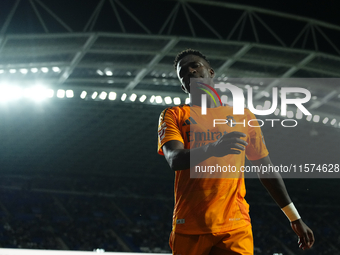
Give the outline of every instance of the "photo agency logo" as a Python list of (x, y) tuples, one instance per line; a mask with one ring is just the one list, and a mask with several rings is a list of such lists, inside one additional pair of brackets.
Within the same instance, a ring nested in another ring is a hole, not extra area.
[[(218, 93), (216, 89), (223, 91), (229, 90), (232, 96), (233, 115), (244, 115), (245, 103), (245, 97), (242, 89), (229, 83), (222, 83), (214, 84), (212, 79), (202, 81), (202, 79), (192, 79), (196, 86), (197, 90), (193, 90), (193, 95), (191, 96), (201, 97), (201, 115), (207, 115), (207, 100), (208, 95), (217, 107), (217, 99), (220, 103), (220, 105), (227, 104), (227, 101), (224, 101), (225, 97), (221, 97)], [(287, 116), (287, 105), (293, 105), (305, 115), (312, 115), (303, 105), (311, 99), (311, 95), (310, 91), (304, 88), (296, 87), (281, 87), (280, 91), (281, 95), (281, 116)], [(250, 126), (254, 127), (251, 123), (257, 123), (261, 127), (264, 125), (265, 121), (270, 122), (272, 127), (274, 127), (274, 123), (279, 121), (283, 127), (295, 127), (298, 122), (294, 119), (264, 119), (266, 120), (259, 119), (249, 120), (247, 124), (245, 121), (241, 122), (237, 122), (229, 116), (227, 118), (221, 119), (213, 119), (213, 126), (226, 124), (232, 127), (236, 125)], [(279, 89), (276, 87), (272, 87), (272, 101), (270, 109), (256, 109), (254, 106), (254, 101), (253, 88), (249, 86), (247, 89), (247, 107), (253, 114), (258, 115), (265, 116), (273, 114), (278, 107), (278, 100), (279, 96), (278, 93)], [(286, 98), (291, 93), (298, 93), (305, 96), (302, 98)], [(205, 93), (199, 92), (204, 91)]]

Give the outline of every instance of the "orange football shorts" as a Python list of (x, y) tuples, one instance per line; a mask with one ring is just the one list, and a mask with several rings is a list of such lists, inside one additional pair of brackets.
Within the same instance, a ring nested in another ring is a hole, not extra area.
[(171, 232), (169, 243), (172, 250), (172, 255), (253, 255), (253, 241), (252, 228), (250, 224), (249, 225), (233, 230), (225, 232), (199, 235), (189, 235)]

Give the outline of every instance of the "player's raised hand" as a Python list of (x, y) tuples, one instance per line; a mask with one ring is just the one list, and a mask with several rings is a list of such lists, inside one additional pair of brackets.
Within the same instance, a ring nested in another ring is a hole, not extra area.
[(298, 237), (298, 243), (300, 248), (304, 250), (312, 247), (315, 241), (313, 233), (311, 229), (300, 219), (297, 220), (292, 222), (291, 221), (291, 226), (294, 231)]
[(245, 148), (248, 144), (246, 141), (241, 139), (241, 137), (246, 137), (246, 134), (245, 134), (241, 132), (234, 131), (236, 132), (231, 132), (222, 136), (218, 140), (213, 143), (209, 144), (209, 152), (210, 152), (212, 156), (218, 157), (222, 157), (229, 154), (240, 154)]

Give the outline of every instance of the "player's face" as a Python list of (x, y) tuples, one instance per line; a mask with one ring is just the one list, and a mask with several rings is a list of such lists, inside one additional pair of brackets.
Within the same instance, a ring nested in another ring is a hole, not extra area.
[(204, 59), (198, 56), (194, 55), (187, 55), (177, 63), (177, 75), (182, 85), (182, 88), (184, 92), (190, 93), (190, 78), (213, 78), (214, 76), (214, 71)]

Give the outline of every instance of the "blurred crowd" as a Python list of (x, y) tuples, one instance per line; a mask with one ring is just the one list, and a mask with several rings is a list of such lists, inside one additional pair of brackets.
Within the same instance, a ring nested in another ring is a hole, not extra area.
[[(77, 176), (58, 177), (48, 176), (29, 177), (25, 176), (3, 176), (0, 180), (0, 248), (20, 248), (91, 251), (97, 249), (103, 249), (107, 251), (120, 251), (170, 253), (168, 240), (171, 229), (173, 202), (173, 181), (148, 178), (103, 177), (99, 176), (89, 178)], [(247, 197), (250, 207), (254, 236), (255, 254), (302, 254), (297, 245), (297, 238), (291, 229), (288, 221), (278, 207), (267, 198), (264, 191), (248, 189)], [(300, 214), (305, 216), (305, 221), (313, 229), (317, 241), (314, 248), (303, 254), (318, 255), (328, 255), (340, 254), (340, 221), (336, 212), (339, 208), (334, 208), (334, 202), (324, 199), (321, 204), (309, 203), (300, 203), (298, 207)]]

